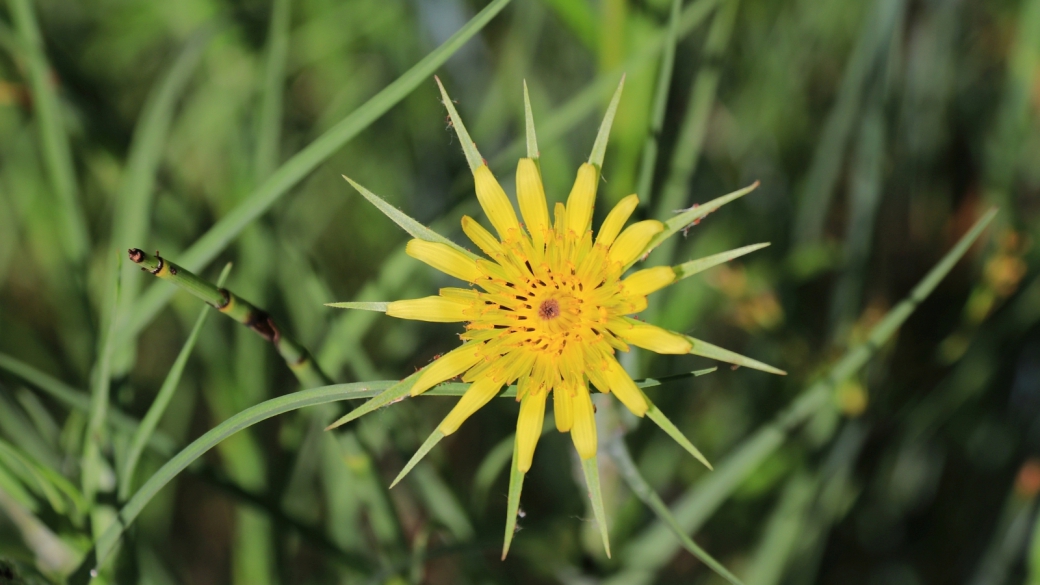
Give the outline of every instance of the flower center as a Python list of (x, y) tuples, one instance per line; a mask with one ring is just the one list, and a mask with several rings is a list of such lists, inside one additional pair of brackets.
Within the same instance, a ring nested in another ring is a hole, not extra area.
[(538, 314), (539, 317), (544, 320), (550, 320), (558, 317), (560, 313), (560, 309), (558, 301), (555, 299), (548, 299), (543, 301), (539, 307)]

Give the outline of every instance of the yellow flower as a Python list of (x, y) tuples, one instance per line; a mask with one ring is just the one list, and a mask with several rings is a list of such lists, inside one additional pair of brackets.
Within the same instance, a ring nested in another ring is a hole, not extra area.
[[(440, 439), (457, 431), (464, 421), (510, 385), (516, 383), (516, 400), (520, 402), (513, 464), (520, 477), (530, 469), (551, 394), (555, 428), (570, 435), (580, 459), (594, 463), (598, 444), (591, 390), (612, 394), (637, 417), (648, 415), (706, 465), (707, 461), (653, 405), (616, 359), (616, 351), (629, 351), (630, 344), (662, 354), (698, 354), (777, 373), (776, 369), (684, 335), (630, 318), (647, 307), (647, 296), (687, 276), (760, 247), (751, 246), (673, 267), (662, 266), (624, 273), (663, 238), (751, 189), (726, 196), (670, 221), (644, 220), (624, 227), (639, 203), (636, 194), (624, 198), (609, 212), (595, 235), (592, 229), (593, 209), (607, 135), (620, 94), (620, 86), (611, 104), (589, 162), (581, 165), (565, 204), (557, 202), (550, 216), (540, 174), (528, 102), (528, 157), (520, 159), (515, 176), (520, 217), (501, 186), (477, 151), (445, 92), (443, 96), (473, 173), (477, 198), (495, 234), (470, 217), (462, 218), (462, 230), (484, 256), (477, 256), (433, 234), (420, 232), (414, 220), (394, 219), (417, 237), (407, 244), (407, 254), (469, 285), (440, 289), (438, 296), (376, 304), (344, 303), (335, 306), (384, 310), (388, 316), (421, 321), (466, 323), (461, 345), (335, 424), (341, 424), (407, 393), (417, 396), (457, 375), (471, 385), (394, 482), (399, 481)], [(386, 203), (354, 183), (365, 196), (381, 207)], [(506, 550), (513, 531), (507, 527)]]

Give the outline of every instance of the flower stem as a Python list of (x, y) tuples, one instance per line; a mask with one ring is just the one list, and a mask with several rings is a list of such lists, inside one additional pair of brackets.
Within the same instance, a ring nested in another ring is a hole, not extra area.
[(306, 348), (282, 330), (270, 315), (225, 288), (219, 287), (201, 278), (180, 266), (156, 254), (152, 255), (140, 249), (129, 249), (129, 258), (144, 270), (159, 278), (170, 282), (199, 298), (229, 317), (251, 329), (273, 345), (303, 386), (309, 388), (332, 384), (332, 380), (322, 371)]

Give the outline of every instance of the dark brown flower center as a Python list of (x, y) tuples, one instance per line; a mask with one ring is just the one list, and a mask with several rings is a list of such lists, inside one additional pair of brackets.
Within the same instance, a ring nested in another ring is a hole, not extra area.
[(558, 301), (555, 299), (547, 299), (540, 304), (538, 311), (539, 317), (544, 320), (550, 320), (560, 316), (560, 307)]

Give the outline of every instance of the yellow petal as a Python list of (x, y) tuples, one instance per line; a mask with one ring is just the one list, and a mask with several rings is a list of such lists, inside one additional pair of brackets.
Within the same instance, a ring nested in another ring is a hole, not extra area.
[(456, 432), (463, 422), (498, 394), (502, 386), (490, 378), (484, 378), (472, 384), (437, 428), (446, 436)]
[(580, 237), (589, 228), (597, 189), (598, 174), (593, 164), (585, 163), (579, 168), (576, 179), (567, 201), (567, 210), (568, 228)]
[(552, 390), (554, 401), (554, 418), (557, 429), (561, 432), (566, 432), (571, 429), (573, 421), (573, 402), (570, 389), (558, 387)]
[(627, 318), (613, 318), (608, 323), (608, 329), (620, 338), (627, 342), (642, 348), (661, 354), (676, 354), (680, 355), (689, 353), (693, 346), (691, 342), (683, 336), (656, 326)]
[(622, 283), (624, 293), (635, 296), (646, 296), (671, 284), (675, 281), (676, 276), (673, 268), (668, 266), (659, 266), (638, 271), (625, 278)]
[(583, 459), (588, 459), (595, 456), (597, 451), (597, 434), (593, 407), (589, 393), (583, 386), (577, 390), (572, 400), (573, 406), (573, 425), (571, 431), (571, 437), (579, 456)]
[(500, 242), (489, 232), (475, 220), (468, 216), (463, 216), (461, 222), (462, 228), (467, 237), (487, 255), (492, 258), (496, 258), (504, 252)]
[(410, 256), (423, 262), (444, 273), (468, 282), (474, 282), (483, 277), (475, 261), (450, 246), (442, 243), (413, 239), (406, 246), (406, 253)]
[(622, 367), (612, 356), (607, 356), (604, 361), (605, 368), (600, 375), (613, 393), (632, 413), (640, 417), (644, 416), (648, 408), (646, 400), (642, 393)]
[(610, 212), (602, 224), (596, 239), (596, 243), (609, 248), (616, 238), (638, 204), (639, 200), (638, 195), (632, 194), (622, 199)]
[(417, 396), (437, 384), (463, 373), (482, 359), (482, 355), (478, 350), (479, 343), (467, 343), (444, 355), (425, 368), (415, 382), (411, 390), (411, 396)]
[(530, 469), (535, 449), (542, 431), (547, 393), (543, 391), (526, 394), (521, 402), (516, 431), (517, 435), (517, 463), (519, 471), (526, 473)]
[(431, 296), (418, 299), (405, 300), (390, 302), (386, 312), (389, 316), (405, 319), (433, 322), (456, 322), (467, 321), (470, 317), (463, 313), (471, 306), (471, 302), (437, 296)]
[(536, 248), (540, 248), (544, 245), (545, 237), (545, 232), (550, 226), (546, 200), (543, 186), (539, 171), (534, 161), (529, 158), (521, 158), (518, 164), (516, 177), (517, 197), (522, 216)]
[(645, 220), (631, 225), (621, 233), (611, 246), (608, 255), (611, 262), (617, 262), (625, 266), (640, 256), (652, 238), (663, 230), (665, 226), (658, 220)]
[(476, 168), (473, 172), (477, 197), (480, 204), (502, 240), (506, 239), (511, 229), (519, 230), (519, 223), (511, 203), (497, 180), (485, 164)]

